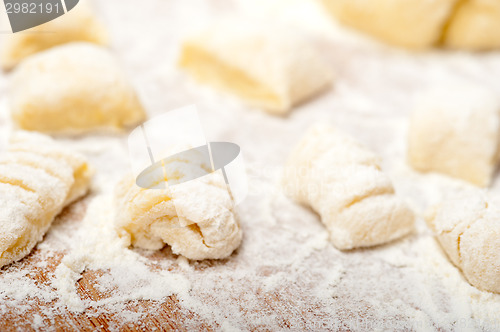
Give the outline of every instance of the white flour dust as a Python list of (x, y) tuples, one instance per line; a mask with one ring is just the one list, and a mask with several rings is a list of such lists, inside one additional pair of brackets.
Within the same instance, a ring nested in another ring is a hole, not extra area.
[[(318, 122), (329, 122), (349, 133), (382, 156), (384, 169), (393, 180), (397, 193), (406, 199), (419, 215), (447, 194), (468, 187), (464, 183), (434, 174), (427, 175), (414, 172), (405, 163), (407, 121), (414, 95), (429, 85), (444, 80), (465, 79), (490, 87), (500, 94), (500, 55), (496, 53), (474, 54), (439, 51), (415, 54), (377, 44), (333, 25), (315, 2), (300, 0), (267, 2), (198, 1), (166, 2), (154, 0), (142, 2), (140, 12), (135, 3), (111, 0), (95, 4), (100, 15), (111, 32), (112, 48), (138, 90), (150, 116), (196, 102), (208, 140), (235, 142), (241, 146), (246, 163), (250, 186), (249, 197), (237, 208), (244, 235), (242, 246), (229, 258), (221, 261), (192, 262), (172, 254), (168, 248), (155, 252), (124, 248), (114, 233), (112, 196), (115, 184), (129, 169), (125, 135), (91, 135), (74, 138), (56, 138), (61, 142), (86, 155), (97, 170), (91, 194), (64, 211), (32, 255), (0, 271), (0, 316), (10, 318), (14, 324), (27, 320), (35, 329), (54, 325), (61, 314), (85, 315), (89, 317), (113, 316), (113, 322), (106, 329), (117, 330), (127, 322), (139, 323), (160, 309), (164, 300), (174, 298), (178, 306), (168, 309), (185, 318), (183, 326), (195, 328), (203, 324), (221, 330), (250, 329), (302, 329), (316, 330), (342, 328), (360, 331), (387, 330), (445, 331), (500, 330), (500, 295), (475, 290), (448, 260), (420, 217), (416, 234), (377, 248), (339, 252), (328, 241), (328, 234), (315, 213), (288, 200), (279, 189), (281, 169), (291, 148), (308, 126)], [(297, 108), (286, 118), (273, 117), (241, 105), (233, 98), (196, 85), (175, 68), (180, 38), (215, 15), (233, 13), (239, 8), (262, 19), (281, 20), (310, 33), (337, 77), (331, 91)], [(0, 111), (0, 138), (6, 135), (10, 122), (5, 106)], [(5, 97), (6, 77), (0, 75), (0, 94)], [(148, 310), (138, 310), (133, 304), (148, 300)], [(92, 288), (97, 297), (82, 290), (82, 283)], [(497, 180), (491, 190), (499, 190)], [(28, 315), (36, 307), (37, 313)]]

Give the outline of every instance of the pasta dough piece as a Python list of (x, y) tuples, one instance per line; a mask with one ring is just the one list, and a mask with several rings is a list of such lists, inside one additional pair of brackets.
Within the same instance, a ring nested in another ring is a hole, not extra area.
[(83, 195), (88, 191), (91, 173), (83, 157), (66, 150), (47, 137), (38, 134), (16, 133), (13, 137), (6, 156), (0, 159), (0, 267), (20, 259), (27, 255), (43, 237), (56, 215), (60, 213), (64, 207)]
[(287, 112), (295, 105), (310, 98), (325, 89), (330, 83), (331, 79), (330, 70), (316, 51), (296, 34), (281, 28), (265, 28), (258, 24), (253, 24), (246, 22), (226, 21), (219, 24), (198, 36), (187, 40), (183, 44), (179, 65), (200, 82), (209, 84), (224, 91), (228, 91), (238, 96), (253, 106), (261, 107), (271, 113), (282, 114)]
[(444, 37), (444, 45), (453, 48), (475, 50), (488, 50), (500, 48), (500, 1), (496, 0), (469, 0), (460, 2), (456, 11), (447, 27)]
[(431, 209), (426, 219), (428, 224), (436, 233), (437, 239), (454, 265), (461, 269), (466, 279), (475, 287), (489, 292), (500, 293), (500, 196), (491, 194), (476, 193), (464, 195), (455, 199), (447, 200), (440, 205)]
[(157, 189), (144, 189), (137, 186), (132, 176), (126, 177), (116, 188), (116, 225), (118, 233), (121, 237), (126, 238), (129, 245), (152, 250), (157, 250), (168, 244), (174, 253), (195, 260), (227, 258), (240, 244), (242, 237), (241, 229), (232, 210), (233, 204), (226, 188), (222, 175), (216, 172), (195, 180), (185, 182), (180, 185), (172, 186), (167, 190)]
[(317, 212), (328, 229), (333, 243), (338, 249), (349, 249), (377, 245), (402, 237), (412, 231), (414, 222), (414, 215), (404, 202), (394, 195), (394, 189), (388, 177), (381, 171), (377, 156), (360, 145), (353, 139), (328, 126), (316, 125), (307, 132), (292, 153), (285, 168), (284, 186), (287, 194), (298, 202), (309, 205)]
[(67, 13), (56, 19), (23, 32), (14, 34), (7, 36), (2, 46), (0, 54), (0, 62), (3, 69), (11, 69), (17, 65), (28, 56), (55, 46), (75, 41), (84, 41), (99, 44), (106, 44), (108, 39), (105, 30), (95, 18), (89, 6), (84, 2), (80, 1), (80, 3)]
[(70, 176), (66, 183), (70, 188), (65, 204), (68, 205), (87, 193), (93, 171), (89, 166), (85, 157), (76, 153), (71, 153), (54, 143), (50, 138), (40, 134), (19, 131), (11, 137), (9, 149), (12, 153), (8, 154), (5, 158), (7, 160), (13, 160), (21, 164), (41, 167), (50, 174), (64, 180), (64, 171), (65, 165), (69, 166)]
[(498, 160), (500, 133), (500, 100), (494, 93), (476, 86), (468, 85), (448, 85), (444, 87), (437, 88), (423, 94), (418, 100), (410, 122), (408, 152), (408, 163), (418, 171), (436, 171), (468, 181), (479, 186), (487, 186), (490, 181)]
[(21, 64), (14, 73), (10, 90), (9, 99), (13, 120), (21, 129), (52, 133), (79, 133), (104, 128), (114, 130), (118, 130), (137, 124), (145, 119), (145, 113), (133, 89), (118, 66), (116, 61), (107, 50), (89, 43), (72, 43), (56, 47), (31, 57)]
[(440, 40), (444, 26), (457, 0), (442, 0), (436, 1), (428, 0), (323, 0), (326, 9), (331, 13), (342, 23), (374, 36), (389, 43), (410, 48), (422, 49), (436, 45)]

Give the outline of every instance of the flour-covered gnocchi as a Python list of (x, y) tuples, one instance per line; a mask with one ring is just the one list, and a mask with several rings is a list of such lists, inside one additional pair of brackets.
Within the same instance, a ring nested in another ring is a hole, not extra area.
[(127, 177), (116, 187), (116, 214), (115, 223), (119, 236), (126, 239), (127, 244), (142, 248), (154, 250), (160, 249), (168, 244), (174, 253), (195, 260), (226, 258), (241, 244), (242, 232), (236, 216), (233, 211), (233, 203), (223, 178), (220, 173), (212, 173), (201, 178), (163, 189), (145, 189), (136, 185), (135, 180), (131, 175)]
[(200, 82), (209, 84), (219, 89), (233, 93), (251, 105), (259, 107), (272, 113), (282, 114), (288, 112), (293, 106), (310, 98), (326, 89), (331, 82), (331, 71), (314, 47), (303, 40), (297, 33), (281, 27), (272, 27), (254, 22), (244, 22), (233, 20), (227, 20), (218, 24), (199, 35), (184, 41), (179, 65)]
[(427, 223), (433, 229), (440, 244), (454, 265), (461, 269), (466, 279), (474, 286), (482, 290), (500, 293), (500, 196), (493, 194), (487, 194), (479, 192), (465, 194), (459, 197), (447, 200), (430, 210), (427, 215)]
[(467, 181), (479, 186), (488, 186), (498, 161), (499, 155), (500, 131), (500, 99), (492, 92), (487, 89), (470, 84), (454, 84), (441, 87), (435, 87), (422, 94), (418, 99), (410, 120), (408, 150), (408, 163), (418, 171), (433, 171), (438, 172)]
[(145, 120), (145, 112), (133, 88), (109, 51), (101, 47), (88, 43), (69, 43), (40, 53), (29, 58), (18, 67), (12, 76), (9, 94), (9, 103), (14, 121), (18, 127), (27, 130), (54, 133), (72, 134), (104, 129), (109, 130), (119, 130), (136, 124)]
[(320, 216), (322, 221), (328, 229), (332, 243), (339, 249), (349, 249), (377, 245), (402, 237), (412, 231), (414, 222), (414, 214), (404, 202), (396, 196), (391, 181), (381, 170), (377, 156), (363, 147), (352, 138), (327, 125), (316, 125), (307, 132), (292, 152), (286, 165), (283, 183), (286, 193), (298, 202), (311, 206)]
[(54, 219), (65, 207), (84, 195), (88, 190), (92, 172), (83, 156), (65, 149), (49, 138), (44, 135), (21, 132), (17, 132), (12, 138), (7, 153), (0, 157), (0, 267), (20, 259), (27, 255), (43, 237)]

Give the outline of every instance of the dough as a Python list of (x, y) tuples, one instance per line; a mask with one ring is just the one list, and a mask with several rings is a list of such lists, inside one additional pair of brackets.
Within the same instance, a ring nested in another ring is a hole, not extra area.
[(408, 152), (408, 163), (418, 171), (436, 171), (468, 181), (479, 186), (487, 186), (490, 181), (498, 160), (500, 133), (500, 99), (492, 92), (484, 88), (468, 84), (458, 85), (448, 85), (438, 87), (422, 94), (418, 99), (410, 121)]
[(99, 22), (95, 19), (94, 15), (86, 2), (80, 1), (79, 4), (67, 13), (56, 19), (28, 30), (14, 34), (9, 34), (5, 39), (0, 50), (0, 63), (3, 69), (10, 69), (19, 64), (22, 60), (31, 55), (50, 48), (59, 45), (74, 41), (85, 41), (100, 44), (107, 44), (107, 35), (104, 29)]
[(9, 103), (14, 121), (21, 129), (52, 133), (80, 133), (98, 129), (119, 130), (137, 124), (145, 119), (145, 114), (133, 88), (119, 67), (115, 58), (105, 49), (89, 43), (69, 43), (40, 53), (31, 57), (22, 63), (14, 72), (9, 93)]
[(251, 105), (262, 108), (271, 113), (282, 114), (288, 112), (293, 106), (310, 98), (324, 90), (330, 84), (331, 76), (331, 69), (323, 62), (319, 53), (310, 45), (300, 38), (296, 32), (288, 31), (283, 28), (265, 26), (255, 23), (231, 21), (230, 20), (219, 24), (198, 36), (184, 41), (180, 58), (179, 65), (200, 82), (209, 84), (219, 89), (233, 93)]
[(377, 156), (360, 145), (356, 141), (333, 128), (325, 125), (317, 125), (309, 129), (292, 153), (285, 168), (284, 187), (287, 194), (298, 202), (311, 206), (319, 215), (329, 231), (332, 242), (339, 249), (349, 249), (377, 245), (402, 237), (412, 231), (414, 222), (414, 214), (403, 201), (396, 197), (390, 179), (381, 171)]
[(13, 135), (7, 154), (0, 159), (0, 267), (20, 259), (27, 255), (42, 238), (50, 226), (56, 215), (60, 213), (64, 207), (85, 194), (88, 190), (92, 173), (83, 157), (65, 149), (45, 136), (20, 132)]
[(470, 50), (488, 50), (500, 48), (500, 1), (495, 0), (372, 0), (322, 0), (326, 9), (342, 23), (352, 27), (392, 44), (405, 47), (419, 49), (442, 45), (446, 47)]
[(451, 14), (457, 0), (333, 0), (322, 0), (327, 10), (335, 16), (340, 22), (392, 44), (412, 48), (421, 49), (436, 45), (439, 41), (448, 18)]
[(426, 219), (428, 224), (436, 233), (437, 239), (450, 259), (463, 273), (466, 279), (474, 286), (482, 290), (496, 293), (500, 293), (500, 196), (492, 194), (486, 194), (481, 193), (467, 193), (455, 199), (447, 200), (440, 205), (431, 209)]
[(476, 50), (488, 50), (500, 48), (500, 1), (496, 0), (468, 0), (459, 2), (459, 5), (446, 30), (444, 44), (449, 47), (461, 49)]
[[(137, 186), (132, 176), (128, 176), (116, 187), (116, 226), (119, 236), (126, 239), (129, 245), (152, 250), (158, 250), (168, 244), (174, 253), (195, 260), (226, 258), (241, 244), (242, 232), (233, 211), (233, 205), (222, 176), (218, 171), (200, 178), (169, 187), (169, 189), (144, 189)], [(178, 176), (178, 172), (172, 171)]]

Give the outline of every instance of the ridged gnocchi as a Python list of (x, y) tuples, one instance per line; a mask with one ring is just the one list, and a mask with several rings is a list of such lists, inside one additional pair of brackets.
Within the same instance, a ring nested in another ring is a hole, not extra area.
[(55, 217), (60, 213), (62, 209), (87, 193), (91, 179), (92, 171), (83, 156), (65, 149), (49, 138), (44, 135), (21, 132), (13, 134), (7, 153), (0, 158), (0, 267), (20, 259), (27, 255), (46, 233)]
[(146, 249), (157, 250), (168, 244), (174, 253), (195, 260), (226, 258), (241, 244), (242, 232), (236, 216), (233, 210), (234, 205), (221, 173), (215, 172), (198, 179), (171, 186), (167, 189), (145, 189), (137, 186), (133, 176), (128, 176), (116, 187), (115, 204), (116, 217), (115, 224), (119, 236), (126, 239), (127, 244)]

